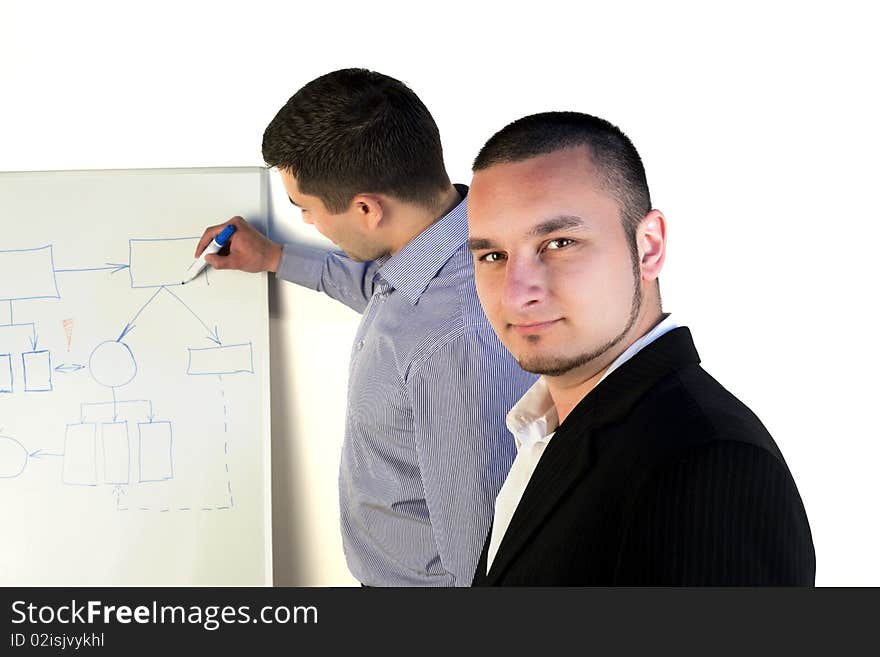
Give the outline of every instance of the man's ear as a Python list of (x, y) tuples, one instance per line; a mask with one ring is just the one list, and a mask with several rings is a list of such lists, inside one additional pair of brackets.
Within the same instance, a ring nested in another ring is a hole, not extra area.
[(642, 280), (649, 282), (657, 279), (665, 261), (666, 245), (666, 220), (663, 214), (658, 210), (651, 210), (642, 219), (637, 229), (636, 237)]
[(370, 232), (376, 230), (381, 224), (384, 217), (385, 208), (381, 198), (377, 195), (371, 194), (358, 194), (352, 199), (351, 206), (355, 219), (360, 223), (361, 229), (365, 232)]

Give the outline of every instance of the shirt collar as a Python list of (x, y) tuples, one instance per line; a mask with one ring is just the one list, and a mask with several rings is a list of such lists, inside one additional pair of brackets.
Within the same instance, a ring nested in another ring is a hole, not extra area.
[(377, 274), (407, 298), (411, 305), (416, 305), (421, 295), (442, 267), (467, 240), (466, 198), (468, 191), (467, 186), (456, 184), (456, 188), (463, 198), (453, 209), (433, 223), (395, 254), (381, 262)]
[(549, 439), (559, 425), (557, 409), (549, 393), (545, 378), (542, 376), (533, 384), (507, 414), (506, 419), (507, 426), (513, 435), (518, 449), (544, 439)]
[(671, 314), (665, 314), (664, 318), (647, 333), (633, 343), (614, 360), (597, 383), (597, 386), (615, 370), (633, 357), (641, 350), (660, 337), (671, 330), (677, 328), (678, 324), (671, 318)]
[[(513, 435), (518, 449), (542, 440), (548, 440), (555, 432), (559, 424), (557, 409), (549, 393), (545, 377), (541, 376), (509, 411), (506, 417), (506, 425)], [(610, 374), (648, 345), (678, 326), (668, 313), (653, 329), (637, 340), (614, 360), (600, 379), (597, 386)]]

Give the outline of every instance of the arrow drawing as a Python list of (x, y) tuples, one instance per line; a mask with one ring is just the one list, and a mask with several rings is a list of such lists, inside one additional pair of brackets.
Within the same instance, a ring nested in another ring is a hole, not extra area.
[(219, 346), (223, 344), (219, 336), (219, 331), (216, 325), (212, 328), (207, 325), (191, 307), (176, 294), (164, 286), (160, 286), (152, 296), (148, 300), (126, 324), (116, 341), (120, 341), (135, 328), (134, 322), (147, 307), (163, 290), (176, 300), (193, 315), (205, 329), (208, 333), (206, 338)]
[(44, 457), (63, 457), (63, 453), (56, 453), (44, 452), (41, 448), (29, 453), (29, 458), (34, 459), (40, 459)]
[(141, 307), (132, 318), (125, 326), (116, 341), (119, 342), (134, 328), (134, 323), (137, 318), (144, 310), (159, 294), (164, 289), (164, 286), (158, 288), (154, 294), (149, 299), (146, 303), (141, 306)]
[(124, 489), (118, 486), (115, 486), (112, 491), (112, 494), (115, 499), (116, 503), (116, 509), (121, 511), (119, 504), (121, 496), (127, 495)]
[(164, 289), (181, 303), (202, 325), (210, 334), (206, 338), (218, 345), (222, 344), (221, 339), (220, 341), (218, 330), (216, 324), (212, 330), (177, 294), (166, 288)]
[(54, 272), (58, 273), (71, 272), (85, 272), (98, 271), (111, 270), (111, 275), (116, 273), (124, 269), (127, 269), (131, 266), (127, 263), (104, 263), (109, 266), (102, 267), (80, 268), (54, 269)]
[(85, 369), (85, 366), (80, 364), (75, 363), (69, 364), (63, 363), (55, 367), (54, 370), (57, 372), (67, 373), (71, 373), (76, 372), (80, 370)]

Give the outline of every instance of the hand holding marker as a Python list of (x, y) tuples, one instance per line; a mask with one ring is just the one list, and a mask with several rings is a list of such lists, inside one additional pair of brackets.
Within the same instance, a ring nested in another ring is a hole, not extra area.
[(184, 278), (180, 284), (185, 284), (197, 276), (208, 264), (205, 260), (206, 255), (218, 253), (228, 242), (232, 235), (236, 230), (235, 226), (230, 224), (225, 227), (211, 242), (202, 252), (198, 258), (193, 262), (187, 271)]

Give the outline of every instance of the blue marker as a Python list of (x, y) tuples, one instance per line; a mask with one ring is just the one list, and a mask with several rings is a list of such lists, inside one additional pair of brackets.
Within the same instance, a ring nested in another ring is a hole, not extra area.
[(230, 224), (225, 227), (204, 250), (201, 254), (192, 264), (187, 271), (184, 279), (180, 284), (185, 284), (195, 278), (208, 264), (204, 259), (206, 255), (215, 254), (221, 250), (228, 242), (232, 235), (236, 230), (235, 226)]

